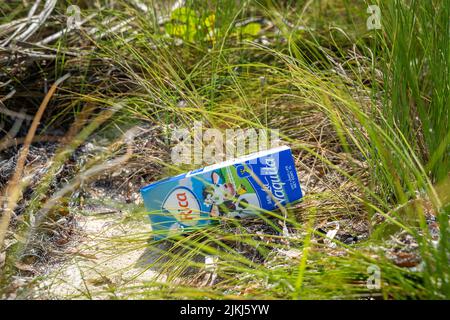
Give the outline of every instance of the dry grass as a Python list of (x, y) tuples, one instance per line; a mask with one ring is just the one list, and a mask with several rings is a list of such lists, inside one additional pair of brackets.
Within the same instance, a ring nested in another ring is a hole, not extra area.
[[(384, 136), (395, 132), (395, 128), (380, 129), (383, 119), (382, 90), (376, 98), (374, 93), (386, 80), (379, 64), (365, 51), (365, 44), (353, 44), (353, 34), (326, 30), (316, 15), (323, 10), (344, 26), (349, 18), (344, 12), (355, 9), (338, 3), (334, 7), (318, 8), (310, 3), (302, 9), (302, 23), (317, 21), (312, 30), (290, 23), (298, 18), (292, 8), (258, 7), (251, 13), (265, 18), (249, 19), (233, 12), (217, 17), (225, 21), (217, 39), (188, 42), (189, 35), (168, 37), (163, 26), (170, 21), (170, 11), (183, 6), (183, 1), (177, 1), (157, 17), (150, 17), (149, 2), (141, 1), (98, 7), (86, 0), (81, 28), (66, 28), (65, 4), (50, 0), (20, 5), (20, 15), (0, 18), (0, 112), (4, 136), (0, 141), (0, 187), (3, 195), (12, 195), (1, 217), (0, 239), (3, 297), (36, 298), (122, 298), (126, 297), (145, 298), (227, 298), (248, 297), (300, 298), (380, 297), (387, 298), (422, 297), (427, 278), (421, 274), (426, 265), (419, 237), (410, 230), (416, 227), (418, 216), (423, 217), (421, 232), (430, 232), (432, 241), (439, 241), (438, 211), (446, 204), (436, 204), (435, 198), (445, 200), (445, 182), (434, 199), (434, 186), (425, 177), (416, 178), (422, 166), (399, 160), (409, 145), (396, 140), (400, 150), (390, 158), (382, 152), (396, 144)], [(138, 228), (145, 214), (138, 190), (149, 182), (194, 167), (178, 168), (170, 165), (170, 133), (174, 126), (188, 126), (199, 118), (208, 126), (224, 129), (240, 127), (277, 128), (293, 150), (297, 170), (305, 196), (302, 202), (289, 209), (287, 229), (282, 215), (276, 212), (263, 220), (227, 221), (211, 229), (159, 244), (149, 242), (149, 236)], [(88, 275), (70, 295), (35, 289), (74, 265), (75, 261), (87, 265), (77, 270)], [(365, 288), (366, 267), (377, 262), (392, 287), (373, 292)], [(253, 39), (241, 39), (233, 28), (256, 22), (262, 25), (263, 34)], [(133, 279), (150, 269), (158, 278), (137, 283)], [(100, 268), (102, 262), (119, 261), (110, 265), (126, 278)], [(122, 259), (142, 255), (133, 267)], [(398, 173), (383, 162), (406, 167)], [(220, 257), (212, 266), (205, 263), (205, 257)], [(211, 8), (193, 6), (207, 17)], [(60, 76), (71, 73), (58, 90)], [(402, 182), (404, 171), (412, 182)], [(374, 133), (382, 135), (377, 142)]]

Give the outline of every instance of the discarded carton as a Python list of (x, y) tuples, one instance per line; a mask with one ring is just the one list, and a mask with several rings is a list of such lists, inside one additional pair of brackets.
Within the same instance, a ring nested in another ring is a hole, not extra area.
[(141, 193), (148, 212), (155, 238), (161, 239), (173, 234), (190, 231), (217, 222), (220, 217), (241, 218), (261, 214), (261, 209), (271, 211), (301, 199), (302, 193), (290, 148), (286, 146), (280, 147), (198, 169), (153, 183), (141, 189)]

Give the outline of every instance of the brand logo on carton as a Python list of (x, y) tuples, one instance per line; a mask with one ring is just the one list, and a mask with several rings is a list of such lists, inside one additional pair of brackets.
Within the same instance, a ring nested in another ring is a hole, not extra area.
[(261, 174), (265, 177), (266, 181), (265, 186), (282, 205), (286, 199), (285, 194), (284, 187), (285, 183), (281, 181), (281, 180), (278, 174), (279, 169), (276, 163), (275, 159), (271, 158), (272, 157), (268, 157), (264, 160), (267, 167), (261, 168)]
[(167, 211), (172, 215), (181, 223), (185, 225), (192, 226), (196, 225), (198, 223), (200, 216), (200, 205), (196, 197), (188, 188), (182, 187), (178, 187), (171, 192), (163, 203), (162, 208)]

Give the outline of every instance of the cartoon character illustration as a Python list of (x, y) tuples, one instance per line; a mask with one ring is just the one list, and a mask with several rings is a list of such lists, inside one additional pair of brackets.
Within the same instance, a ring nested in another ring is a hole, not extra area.
[(255, 193), (247, 193), (247, 191), (242, 184), (237, 190), (231, 182), (220, 184), (221, 176), (215, 171), (211, 173), (212, 184), (206, 186), (203, 190), (204, 203), (211, 206), (211, 210), (210, 215), (214, 217), (226, 215), (230, 217), (241, 218), (248, 215), (254, 214), (254, 209), (260, 207), (258, 198)]
[(253, 215), (255, 214), (255, 210), (260, 207), (258, 196), (254, 193), (245, 193), (236, 198), (236, 202), (234, 203), (235, 207), (235, 210), (229, 213), (229, 217), (241, 218), (246, 216)]

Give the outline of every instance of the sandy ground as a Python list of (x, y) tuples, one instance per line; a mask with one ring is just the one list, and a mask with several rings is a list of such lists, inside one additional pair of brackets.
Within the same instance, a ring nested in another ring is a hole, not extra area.
[(37, 284), (34, 295), (34, 299), (88, 299), (92, 298), (101, 299), (121, 298), (121, 294), (115, 289), (135, 285), (141, 285), (147, 281), (156, 279), (157, 273), (150, 268), (152, 256), (149, 256), (149, 251), (147, 243), (151, 229), (148, 221), (126, 219), (121, 212), (117, 213), (108, 213), (94, 214), (87, 216), (79, 215), (77, 219), (79, 230), (77, 239), (72, 241), (65, 251), (67, 255), (63, 262), (50, 266), (46, 273)]

